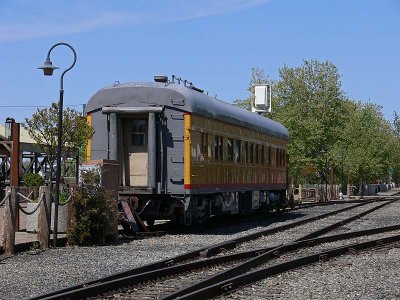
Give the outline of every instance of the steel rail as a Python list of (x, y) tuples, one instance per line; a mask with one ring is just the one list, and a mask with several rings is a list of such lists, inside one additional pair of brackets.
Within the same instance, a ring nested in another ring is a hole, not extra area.
[(317, 262), (325, 262), (329, 260), (329, 258), (338, 256), (357, 251), (400, 241), (400, 233), (389, 237), (367, 241), (321, 251), (317, 253), (298, 258), (254, 271), (225, 280), (199, 290), (180, 296), (179, 299), (184, 299), (199, 300), (208, 299), (230, 292), (238, 288), (263, 279), (288, 271)]
[[(343, 212), (357, 208), (375, 201), (366, 201), (352, 206), (305, 219), (273, 228), (268, 229), (245, 236), (207, 247), (183, 254), (170, 259), (157, 262), (126, 271), (118, 273), (91, 281), (58, 290), (30, 298), (30, 300), (39, 299), (72, 299), (81, 298), (81, 295), (87, 295), (86, 298), (90, 295), (96, 295), (105, 292), (111, 288), (108, 287), (104, 289), (100, 288), (108, 285), (113, 286), (117, 282), (121, 283), (126, 282), (124, 278), (138, 277), (143, 276), (142, 281), (154, 279), (153, 275), (164, 272), (168, 269), (176, 264), (201, 257), (208, 257), (216, 255), (223, 251), (233, 249), (239, 244), (260, 238), (260, 237), (282, 231), (337, 214)], [(252, 257), (259, 254), (259, 250), (250, 251), (245, 258)], [(176, 270), (180, 270), (181, 266), (177, 266)], [(214, 262), (218, 263), (218, 259)], [(201, 262), (198, 264), (205, 264)]]
[[(221, 281), (247, 272), (253, 268), (270, 260), (284, 252), (296, 250), (303, 245), (307, 245), (318, 240), (313, 240), (311, 239), (331, 231), (381, 208), (392, 203), (397, 200), (391, 200), (361, 213), (315, 231), (300, 238), (289, 244), (280, 245), (272, 249), (258, 249), (258, 253), (259, 255), (223, 272), (217, 274), (199, 282), (179, 290), (161, 299), (165, 300), (168, 299), (174, 299), (192, 291), (198, 290)], [(346, 236), (345, 234), (341, 236)]]
[(301, 238), (300, 240), (310, 239), (315, 237), (320, 236), (337, 228), (353, 221), (373, 212), (390, 204), (398, 200), (391, 200), (389, 201), (384, 203), (365, 211), (359, 214), (346, 219), (330, 225), (320, 229)]
[[(177, 229), (173, 227), (171, 229), (171, 224), (169, 223), (153, 225), (151, 230), (146, 232), (137, 232), (133, 235), (129, 236), (129, 233), (126, 237), (127, 240), (139, 239), (143, 239), (171, 234), (174, 235), (185, 233), (191, 233), (199, 231), (206, 229), (211, 226), (222, 226), (219, 224), (227, 225), (236, 224), (238, 220), (236, 219), (231, 220), (231, 219), (226, 220), (226, 215), (222, 222), (222, 216), (218, 216), (214, 219), (212, 219), (207, 223), (203, 224), (199, 224), (196, 228)], [(288, 213), (294, 211), (307, 208), (340, 204), (359, 204), (365, 202), (371, 202), (371, 199), (366, 199), (358, 200), (352, 199), (354, 200), (332, 200), (328, 202), (310, 202), (297, 205), (293, 207), (288, 207), (284, 210), (279, 212)], [(265, 218), (281, 216), (276, 212), (268, 212), (252, 215), (231, 215), (228, 217), (239, 217), (239, 221), (239, 222), (250, 222), (260, 220), (264, 220)], [(374, 202), (386, 201), (379, 198), (375, 197)], [(163, 227), (170, 227), (169, 229), (164, 230)]]
[[(279, 248), (280, 254), (286, 252), (294, 251), (299, 249), (324, 243), (337, 241), (362, 236), (364, 236), (396, 230), (400, 230), (400, 224), (397, 225), (360, 231), (341, 234), (326, 237), (318, 238), (291, 243), (275, 248), (267, 248), (219, 257), (211, 258), (204, 260), (171, 267), (161, 270), (157, 270), (143, 274), (140, 274), (124, 278), (117, 279), (111, 282), (100, 284), (95, 287), (84, 288), (72, 294), (68, 293), (58, 295), (58, 299), (81, 299), (95, 296), (125, 287), (134, 285), (159, 278), (178, 274), (217, 264), (221, 264), (225, 262), (249, 258), (254, 256), (264, 251), (268, 254), (269, 260), (277, 256), (276, 249)], [(174, 299), (183, 296), (187, 293), (201, 289), (187, 289), (167, 296), (160, 299)], [(217, 284), (219, 281), (212, 283), (208, 282), (202, 287), (206, 287), (210, 285)], [(221, 280), (227, 280), (223, 276)], [(243, 270), (241, 274), (247, 270)]]

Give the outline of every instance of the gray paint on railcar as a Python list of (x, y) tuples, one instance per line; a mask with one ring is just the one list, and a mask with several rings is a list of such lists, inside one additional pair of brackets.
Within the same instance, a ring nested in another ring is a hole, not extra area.
[[(116, 86), (106, 87), (97, 92), (89, 101), (86, 107), (86, 112), (92, 114), (92, 123), (95, 128), (96, 132), (92, 139), (92, 159), (108, 158), (110, 155), (115, 158), (116, 152), (121, 158), (122, 141), (122, 136), (115, 135), (115, 124), (121, 123), (118, 114), (110, 113), (110, 124), (107, 126), (107, 116), (100, 111), (104, 107), (149, 107), (160, 106), (164, 107), (163, 120), (159, 121), (165, 125), (158, 124), (158, 132), (164, 129), (162, 144), (158, 146), (157, 153), (164, 153), (165, 156), (157, 155), (156, 165), (157, 185), (162, 187), (156, 191), (172, 194), (184, 194), (184, 112), (189, 112), (270, 134), (284, 139), (288, 139), (288, 133), (285, 127), (279, 123), (259, 115), (248, 112), (238, 107), (213, 98), (178, 84), (150, 83), (137, 84), (128, 83)], [(150, 178), (153, 189), (154, 179)], [(123, 161), (120, 169), (124, 168)], [(115, 115), (117, 120), (113, 120)]]
[[(149, 132), (160, 132), (164, 130), (162, 145), (156, 145), (156, 140), (149, 138), (150, 143), (148, 148), (149, 154), (148, 160), (149, 180), (149, 188), (155, 189), (159, 183), (162, 187), (156, 192), (161, 193), (161, 189), (168, 194), (184, 194), (183, 162), (184, 156), (184, 125), (183, 112), (172, 108), (166, 108), (163, 114), (165, 128), (162, 128), (161, 119), (158, 125), (155, 124), (157, 117), (152, 112), (153, 117), (149, 117)], [(117, 131), (121, 132), (122, 121), (118, 114), (111, 113), (109, 117), (109, 125), (107, 125), (107, 115), (102, 114), (101, 109), (91, 112), (92, 124), (95, 129), (95, 133), (92, 138), (91, 153), (91, 159), (94, 160), (120, 157), (120, 184), (127, 182), (127, 178), (123, 178), (123, 174), (126, 174), (126, 166), (122, 154), (124, 141), (120, 133), (118, 138)], [(160, 153), (164, 153), (164, 159), (157, 159)], [(129, 115), (123, 115), (125, 118)], [(107, 133), (110, 129), (110, 134)], [(182, 116), (177, 118), (178, 115)]]
[(114, 160), (118, 160), (118, 143), (114, 141), (118, 141), (118, 118), (116, 113), (112, 113), (110, 114), (109, 115), (109, 133), (109, 159)]
[[(165, 128), (164, 143), (166, 154), (164, 157), (166, 160), (166, 192), (172, 194), (184, 194), (184, 176), (183, 178), (184, 170), (184, 125), (183, 112), (177, 110), (172, 108), (166, 108), (164, 114)], [(177, 118), (174, 116), (181, 114), (183, 118)]]
[(156, 137), (156, 117), (154, 113), (149, 113), (149, 127), (148, 132), (149, 136), (148, 149), (148, 184), (149, 188), (154, 189), (157, 187), (156, 169), (157, 168), (156, 163), (157, 152), (156, 143), (157, 142)]
[(107, 106), (117, 106), (121, 107), (153, 105), (165, 106), (174, 106), (186, 111), (251, 129), (273, 135), (281, 138), (288, 139), (288, 131), (282, 124), (257, 114), (249, 112), (236, 106), (211, 97), (179, 84), (169, 83), (155, 83), (127, 83), (114, 86), (106, 87), (98, 91), (89, 101), (86, 107), (86, 111), (89, 112)]
[(107, 116), (102, 114), (100, 110), (91, 114), (92, 120), (92, 125), (95, 129), (95, 132), (91, 140), (91, 160), (104, 159), (108, 159), (108, 149), (107, 128)]

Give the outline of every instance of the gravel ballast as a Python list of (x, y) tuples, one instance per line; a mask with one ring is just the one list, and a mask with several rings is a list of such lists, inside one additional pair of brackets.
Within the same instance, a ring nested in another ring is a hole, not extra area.
[(357, 254), (351, 254), (332, 259), (328, 262), (315, 264), (272, 277), (243, 288), (230, 295), (224, 295), (218, 299), (282, 299), (289, 300), (336, 299), (366, 299), (370, 300), (395, 299), (400, 299), (400, 248), (397, 246), (385, 250), (371, 251), (364, 251)]
[[(291, 212), (282, 216), (279, 220), (271, 224), (270, 220), (249, 222), (223, 228), (209, 229), (200, 233), (190, 234), (170, 235), (142, 240), (137, 240), (114, 246), (92, 247), (71, 247), (52, 249), (42, 252), (32, 251), (16, 255), (0, 262), (1, 283), (0, 288), (0, 299), (22, 299), (34, 296), (75, 284), (80, 283), (160, 260), (170, 258), (180, 254), (258, 231), (278, 226), (348, 206), (354, 204), (339, 204), (330, 206), (314, 207)], [(385, 212), (391, 223), (395, 223), (395, 215), (399, 216), (400, 205), (396, 203), (391, 205)], [(379, 213), (373, 216), (369, 215), (369, 219), (379, 219)], [(297, 285), (298, 278), (292, 283)], [(333, 299), (342, 299), (342, 295)], [(352, 299), (365, 299), (361, 297)], [(249, 299), (258, 299), (250, 297)]]

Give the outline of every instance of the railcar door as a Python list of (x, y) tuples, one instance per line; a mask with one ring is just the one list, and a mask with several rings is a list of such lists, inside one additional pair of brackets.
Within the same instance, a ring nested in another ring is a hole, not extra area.
[(138, 117), (136, 118), (132, 118), (126, 119), (125, 124), (125, 138), (128, 156), (129, 186), (144, 187), (148, 186), (148, 122), (148, 118), (142, 117)]

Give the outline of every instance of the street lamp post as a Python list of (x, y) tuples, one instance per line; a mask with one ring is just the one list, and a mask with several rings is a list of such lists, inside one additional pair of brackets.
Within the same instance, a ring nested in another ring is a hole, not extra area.
[(50, 54), (52, 50), (56, 47), (61, 45), (66, 46), (72, 50), (74, 57), (72, 65), (63, 72), (61, 76), (60, 83), (59, 105), (58, 116), (58, 136), (57, 157), (56, 183), (55, 200), (54, 221), (53, 244), (55, 248), (57, 245), (58, 221), (58, 213), (59, 203), (60, 189), (61, 167), (61, 158), (62, 138), (63, 98), (64, 93), (63, 84), (63, 79), (65, 74), (75, 66), (77, 56), (75, 49), (71, 45), (62, 42), (54, 45), (50, 48), (47, 54), (46, 60), (43, 66), (37, 69), (42, 69), (45, 76), (52, 76), (55, 69), (58, 69), (58, 67), (53, 66), (50, 58)]

